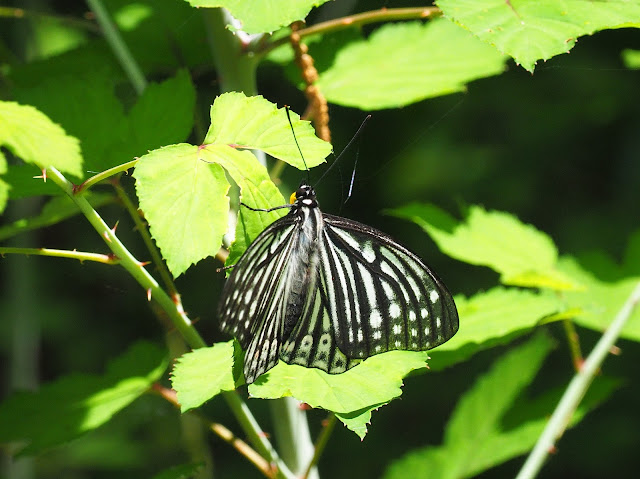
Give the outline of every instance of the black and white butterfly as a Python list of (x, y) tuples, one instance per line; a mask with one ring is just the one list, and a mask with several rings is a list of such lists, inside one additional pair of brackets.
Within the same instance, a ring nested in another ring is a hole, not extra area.
[(248, 248), (235, 266), (224, 287), (218, 309), (222, 330), (235, 336), (245, 352), (244, 375), (248, 385), (280, 361), (319, 369), (332, 374), (342, 373), (369, 356), (392, 350), (429, 350), (449, 340), (458, 330), (459, 321), (455, 303), (445, 285), (419, 258), (384, 233), (355, 221), (321, 213), (314, 189), (304, 182), (292, 198), (289, 213), (266, 228)]

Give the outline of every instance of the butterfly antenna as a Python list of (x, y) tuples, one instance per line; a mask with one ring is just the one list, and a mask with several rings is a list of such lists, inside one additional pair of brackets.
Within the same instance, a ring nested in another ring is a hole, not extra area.
[(286, 105), (285, 104), (285, 109), (287, 116), (288, 121), (290, 125), (294, 140), (296, 145), (298, 149), (303, 163), (307, 172), (307, 184), (310, 184), (310, 173), (300, 146), (297, 139), (292, 122), (290, 115), (290, 108)]
[[(349, 142), (346, 146), (336, 158), (334, 161), (327, 169), (316, 183), (317, 185), (321, 181), (338, 162), (340, 159), (353, 143), (359, 136), (364, 127), (367, 122), (371, 117), (370, 113), (365, 118), (356, 132)], [(354, 173), (355, 175), (355, 168)]]
[(359, 156), (359, 149), (356, 153), (356, 155), (350, 183), (348, 193), (343, 205), (351, 198), (355, 179), (356, 169)]

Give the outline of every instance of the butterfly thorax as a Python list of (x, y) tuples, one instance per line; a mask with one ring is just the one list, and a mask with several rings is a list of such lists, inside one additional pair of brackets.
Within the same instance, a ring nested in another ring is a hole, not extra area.
[(283, 338), (287, 339), (297, 323), (302, 313), (308, 291), (313, 289), (317, 276), (317, 266), (319, 255), (319, 244), (320, 236), (323, 226), (323, 219), (312, 187), (303, 184), (296, 193), (295, 202), (289, 214), (295, 217), (295, 233), (297, 240), (291, 254), (288, 264), (288, 276), (287, 283), (291, 285), (287, 293), (287, 306), (284, 324)]

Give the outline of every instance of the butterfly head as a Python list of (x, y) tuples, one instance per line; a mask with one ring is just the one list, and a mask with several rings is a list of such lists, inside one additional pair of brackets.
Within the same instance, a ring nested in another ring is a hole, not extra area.
[(291, 204), (295, 204), (297, 207), (304, 206), (308, 207), (313, 208), (318, 206), (315, 190), (309, 185), (303, 182), (298, 189), (291, 195), (290, 200)]

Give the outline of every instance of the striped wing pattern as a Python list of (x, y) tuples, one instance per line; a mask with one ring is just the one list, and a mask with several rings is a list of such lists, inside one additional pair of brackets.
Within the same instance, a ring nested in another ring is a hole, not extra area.
[(296, 194), (296, 201), (288, 215), (278, 220), (263, 231), (249, 247), (236, 265), (224, 288), (219, 308), (222, 330), (236, 336), (245, 352), (244, 375), (248, 384), (277, 364), (279, 358), (287, 363), (316, 368), (332, 374), (342, 373), (367, 357), (390, 350), (427, 350), (446, 342), (458, 331), (458, 314), (450, 293), (438, 277), (415, 255), (382, 232), (351, 220), (321, 213), (315, 200), (315, 193), (311, 187), (303, 185)]

